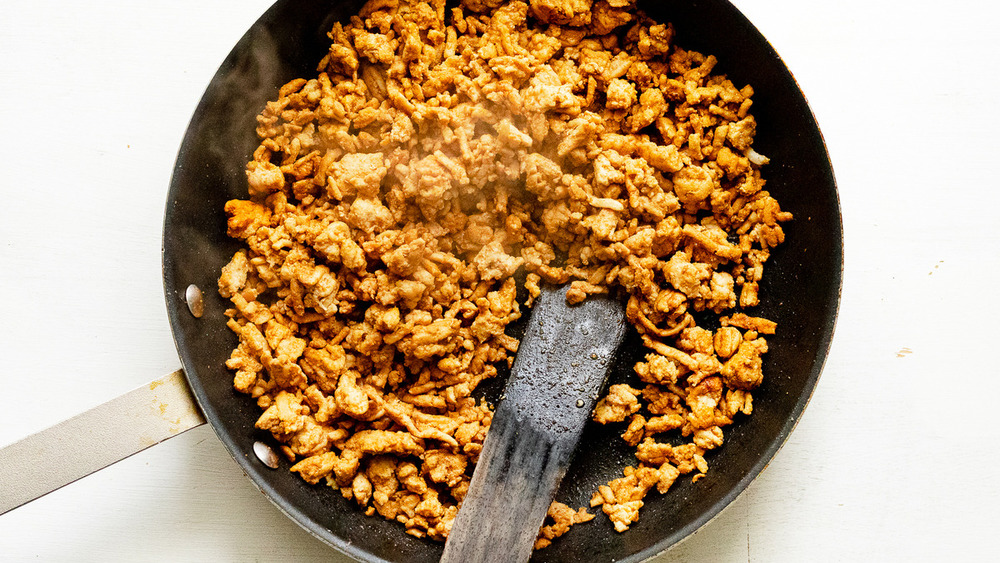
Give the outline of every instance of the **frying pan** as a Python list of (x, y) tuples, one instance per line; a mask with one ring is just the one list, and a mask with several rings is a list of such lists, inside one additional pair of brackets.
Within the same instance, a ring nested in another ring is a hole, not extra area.
[[(842, 228), (834, 178), (822, 137), (802, 94), (776, 53), (761, 35), (730, 3), (720, 0), (651, 2), (641, 7), (655, 19), (675, 24), (678, 45), (719, 57), (716, 73), (726, 73), (738, 87), (750, 83), (755, 89), (753, 112), (758, 122), (755, 149), (772, 160), (764, 170), (768, 188), (796, 220), (785, 225), (786, 242), (773, 253), (761, 285), (762, 305), (750, 312), (776, 320), (779, 327), (764, 361), (765, 381), (755, 394), (755, 413), (727, 428), (727, 444), (706, 456), (711, 470), (698, 484), (681, 478), (667, 494), (648, 496), (639, 521), (625, 534), (616, 534), (601, 513), (594, 522), (577, 526), (549, 547), (534, 554), (533, 561), (641, 561), (663, 551), (707, 522), (742, 492), (782, 445), (803, 411), (820, 374), (832, 336), (839, 300), (842, 264)], [(275, 505), (309, 532), (346, 554), (364, 561), (437, 561), (442, 545), (406, 535), (397, 523), (363, 515), (357, 506), (329, 487), (307, 485), (283, 463), (276, 471), (264, 466), (252, 453), (253, 443), (271, 438), (253, 426), (260, 413), (253, 399), (232, 390), (232, 375), (223, 365), (238, 341), (225, 325), (223, 311), (229, 306), (214, 290), (219, 272), (239, 246), (225, 235), (224, 201), (246, 197), (245, 165), (257, 144), (254, 118), (284, 83), (295, 77), (312, 76), (329, 43), (325, 34), (335, 21), (346, 21), (363, 3), (357, 1), (279, 0), (239, 41), (212, 80), (191, 121), (178, 155), (166, 205), (163, 241), (164, 290), (169, 318), (185, 376), (201, 411), (244, 472)], [(585, 428), (581, 447), (556, 498), (572, 506), (585, 506), (597, 486), (620, 476), (623, 466), (635, 463), (630, 448), (618, 438), (622, 428), (592, 424)], [(612, 369), (611, 383), (634, 382), (631, 366), (645, 351), (633, 333), (625, 342)], [(204, 315), (197, 319), (189, 313), (184, 293), (191, 283), (204, 290)], [(494, 400), (503, 378), (482, 390)]]

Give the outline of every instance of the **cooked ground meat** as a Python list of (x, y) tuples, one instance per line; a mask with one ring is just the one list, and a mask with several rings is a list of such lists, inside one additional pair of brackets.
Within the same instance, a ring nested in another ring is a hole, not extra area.
[[(634, 372), (645, 388), (614, 384), (593, 411), (596, 422), (622, 426), (623, 439), (636, 447), (636, 463), (595, 493), (590, 506), (600, 506), (620, 532), (636, 520), (648, 491), (666, 492), (679, 475), (707, 471), (705, 452), (723, 445), (723, 427), (752, 411), (752, 391), (762, 382), (761, 358), (775, 323), (735, 311), (758, 304), (758, 286), (770, 249), (784, 240), (780, 223), (791, 218), (765, 190), (759, 169), (768, 160), (750, 148), (757, 125), (750, 113), (752, 89), (711, 73), (717, 59), (676, 46), (671, 25), (651, 21), (628, 0), (466, 0), (449, 10), (443, 1), (371, 0), (347, 25), (335, 24), (317, 76), (289, 81), (258, 117), (260, 144), (247, 167), (248, 199), (227, 202), (228, 233), (246, 244), (222, 271), (218, 289), (231, 303), (229, 326), (240, 339), (227, 364), (235, 373), (235, 388), (254, 397), (263, 411), (256, 425), (272, 433), (297, 472), (309, 483), (327, 483), (371, 513), (399, 521), (410, 534), (444, 540), (466, 491), (492, 417), (490, 406), (473, 396), (478, 384), (514, 358), (519, 342), (504, 333), (539, 293), (539, 283), (570, 284), (569, 302), (614, 290), (626, 295), (628, 317), (649, 350)], [(542, 547), (591, 514), (554, 502), (537, 545)], [(719, 314), (722, 327), (714, 331), (697, 326), (692, 311)], [(521, 272), (530, 298), (519, 304), (515, 276)]]

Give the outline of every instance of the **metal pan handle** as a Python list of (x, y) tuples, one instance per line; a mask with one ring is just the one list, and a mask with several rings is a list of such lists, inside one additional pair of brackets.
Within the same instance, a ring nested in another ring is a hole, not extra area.
[(0, 515), (165, 440), (206, 422), (195, 402), (182, 371), (177, 371), (133, 390), (71, 418), (0, 449)]

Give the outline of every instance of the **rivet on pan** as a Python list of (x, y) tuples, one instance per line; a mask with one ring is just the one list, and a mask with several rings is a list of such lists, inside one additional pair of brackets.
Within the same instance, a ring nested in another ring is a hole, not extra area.
[(190, 312), (195, 318), (199, 318), (203, 315), (204, 309), (203, 295), (200, 289), (196, 285), (192, 284), (187, 287), (185, 294), (185, 300)]
[(278, 456), (270, 446), (260, 441), (256, 441), (253, 446), (254, 452), (258, 459), (268, 467), (274, 469), (278, 467), (279, 460)]
[(576, 403), (577, 408), (583, 408), (585, 405), (585, 401), (582, 399), (578, 399)]

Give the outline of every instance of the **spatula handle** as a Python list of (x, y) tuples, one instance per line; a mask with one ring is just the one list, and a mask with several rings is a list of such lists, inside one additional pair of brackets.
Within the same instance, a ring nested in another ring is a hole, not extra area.
[(558, 443), (554, 443), (550, 436), (529, 426), (520, 425), (508, 418), (501, 417), (491, 426), (490, 435), (496, 437), (486, 441), (475, 476), (483, 476), (471, 484), (460, 516), (468, 521), (465, 526), (454, 526), (441, 561), (445, 563), (471, 563), (476, 562), (523, 563), (529, 559), (536, 538), (559, 482), (565, 473), (572, 450)]
[(534, 543), (556, 490), (567, 469), (583, 428), (604, 383), (611, 360), (625, 333), (625, 319), (622, 305), (606, 296), (592, 298), (577, 306), (566, 305), (564, 289), (545, 289), (533, 311), (504, 393), (505, 397), (497, 409), (467, 493), (448, 538), (441, 561), (445, 563), (523, 563), (529, 559)]

